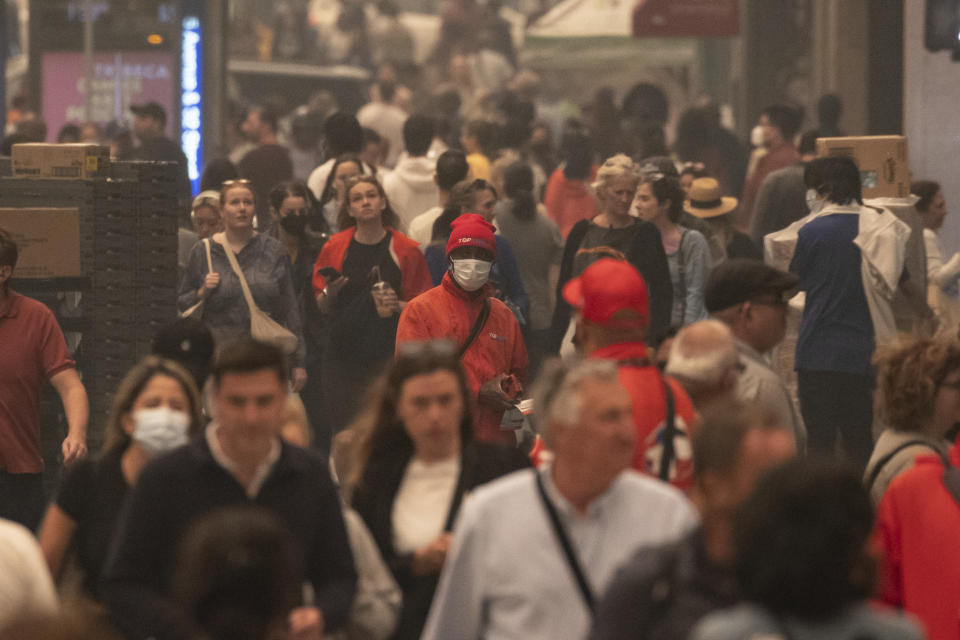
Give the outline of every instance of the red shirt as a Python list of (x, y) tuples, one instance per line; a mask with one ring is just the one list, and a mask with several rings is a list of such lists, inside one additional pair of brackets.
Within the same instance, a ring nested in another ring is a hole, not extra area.
[[(881, 500), (877, 513), (877, 537), (882, 549), (881, 574), (881, 596), (886, 603), (901, 607), (921, 620), (930, 640), (955, 640), (960, 638), (960, 547), (955, 540), (960, 527), (960, 507), (943, 484), (943, 463), (937, 455), (921, 455), (916, 458), (915, 466), (894, 479)], [(960, 451), (955, 443), (949, 454), (953, 466), (960, 466)]]
[(11, 473), (41, 473), (44, 466), (40, 451), (39, 434), (39, 395), (44, 382), (61, 371), (76, 366), (66, 346), (65, 339), (52, 313), (44, 304), (11, 291), (5, 309), (0, 309), (0, 468)]
[(583, 219), (590, 219), (599, 214), (596, 201), (586, 184), (596, 178), (597, 166), (592, 166), (590, 178), (586, 181), (567, 179), (563, 172), (562, 168), (555, 170), (548, 180), (545, 193), (544, 202), (548, 217), (556, 223), (564, 240), (577, 222)]
[[(489, 293), (487, 287), (477, 292), (467, 292), (454, 283), (447, 272), (440, 284), (410, 301), (400, 316), (397, 332), (397, 349), (406, 342), (445, 338), (461, 345), (465, 343)], [(499, 300), (490, 297), (491, 310), (483, 329), (461, 358), (466, 373), (467, 381), (475, 400), (482, 384), (502, 373), (514, 374), (525, 384), (529, 361), (519, 326), (512, 312)], [(499, 426), (503, 412), (481, 404), (474, 404), (474, 419), (477, 441), (506, 444), (515, 443), (515, 437), (512, 431), (501, 430)]]
[[(633, 403), (634, 419), (637, 435), (633, 466), (636, 470), (658, 477), (662, 448), (660, 442), (666, 423), (666, 404), (663, 380), (667, 381), (674, 397), (675, 415), (675, 426), (680, 432), (674, 439), (675, 458), (670, 471), (670, 483), (684, 491), (691, 489), (693, 466), (691, 439), (697, 417), (691, 401), (678, 382), (662, 375), (655, 366), (638, 366), (624, 363), (619, 365), (619, 375), (622, 386), (630, 393)], [(608, 359), (616, 361), (635, 360), (646, 360), (649, 356), (644, 342), (616, 344), (596, 350), (588, 357), (595, 359)]]
[(771, 150), (758, 161), (754, 171), (744, 186), (740, 215), (742, 228), (749, 229), (754, 211), (755, 199), (764, 180), (770, 173), (791, 165), (799, 161), (799, 154), (795, 146), (791, 143), (787, 143)]

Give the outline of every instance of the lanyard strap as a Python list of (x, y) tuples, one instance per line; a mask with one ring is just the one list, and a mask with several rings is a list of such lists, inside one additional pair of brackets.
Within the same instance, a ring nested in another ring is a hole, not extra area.
[(569, 567), (578, 587), (585, 604), (592, 618), (596, 609), (595, 597), (585, 575), (564, 527), (554, 505), (547, 494), (539, 472), (535, 468), (533, 471), (541, 501), (550, 519), (557, 540), (563, 551)]
[[(670, 482), (670, 470), (676, 456), (674, 440), (678, 432), (676, 425), (676, 411), (674, 394), (666, 378), (660, 375), (659, 370), (655, 368), (659, 379), (663, 388), (665, 400), (665, 412), (664, 429), (662, 433), (662, 448), (658, 474), (659, 479), (666, 482)], [(653, 366), (648, 358), (638, 357), (617, 360), (617, 367), (627, 366), (640, 368)]]

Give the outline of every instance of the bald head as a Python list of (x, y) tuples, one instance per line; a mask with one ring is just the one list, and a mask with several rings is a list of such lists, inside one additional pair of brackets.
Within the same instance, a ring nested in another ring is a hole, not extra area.
[(667, 374), (675, 378), (682, 384), (697, 406), (702, 409), (701, 405), (730, 397), (735, 389), (738, 358), (732, 334), (729, 328), (720, 321), (710, 319), (697, 322), (687, 326), (679, 331), (672, 345), (666, 370)]

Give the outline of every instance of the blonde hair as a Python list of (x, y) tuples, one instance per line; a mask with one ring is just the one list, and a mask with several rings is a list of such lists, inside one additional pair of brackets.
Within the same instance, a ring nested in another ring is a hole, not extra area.
[(131, 368), (119, 385), (113, 399), (109, 416), (104, 432), (103, 453), (125, 449), (131, 443), (131, 436), (123, 429), (123, 419), (131, 410), (137, 399), (151, 380), (158, 375), (165, 376), (173, 379), (179, 383), (189, 403), (188, 415), (190, 419), (189, 433), (194, 434), (202, 428), (201, 402), (198, 390), (192, 376), (180, 365), (173, 361), (156, 356), (148, 356)]
[(591, 187), (595, 194), (599, 195), (600, 190), (605, 187), (615, 179), (624, 177), (629, 178), (639, 183), (640, 178), (635, 164), (626, 154), (617, 154), (605, 160), (603, 164), (598, 170), (596, 176), (596, 180), (592, 183)]

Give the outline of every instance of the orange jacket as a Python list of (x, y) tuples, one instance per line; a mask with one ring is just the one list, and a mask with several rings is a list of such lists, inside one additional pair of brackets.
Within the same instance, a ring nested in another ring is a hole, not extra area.
[[(515, 443), (513, 432), (499, 429), (503, 411), (475, 402), (481, 385), (501, 373), (514, 374), (525, 384), (528, 365), (528, 357), (519, 326), (512, 312), (499, 300), (490, 297), (491, 310), (483, 329), (462, 357), (468, 384), (474, 396), (474, 421), (477, 439), (482, 442)], [(397, 332), (397, 349), (405, 342), (447, 338), (460, 345), (465, 343), (489, 293), (488, 286), (477, 292), (468, 292), (459, 287), (447, 272), (440, 285), (408, 302), (400, 317)]]
[[(419, 248), (418, 243), (392, 228), (386, 228), (392, 237), (389, 249), (391, 256), (401, 271), (401, 289), (399, 296), (401, 300), (408, 301), (432, 287), (432, 281), (426, 261)], [(348, 247), (356, 231), (355, 226), (331, 236), (323, 247), (314, 266), (312, 282), (315, 296), (319, 295), (326, 286), (325, 278), (317, 272), (319, 268), (332, 267), (338, 270), (342, 270)]]
[[(955, 640), (960, 637), (960, 624), (957, 613), (960, 600), (960, 550), (954, 540), (960, 524), (960, 506), (949, 493), (943, 481), (944, 465), (937, 455), (918, 455), (913, 467), (895, 478), (888, 487), (877, 510), (877, 540), (881, 546), (881, 595), (884, 602), (901, 608), (920, 619), (930, 640)], [(950, 464), (955, 467), (960, 465), (960, 445), (955, 444), (949, 452)]]

